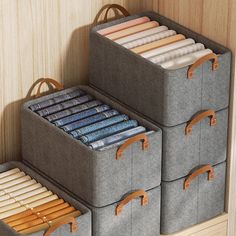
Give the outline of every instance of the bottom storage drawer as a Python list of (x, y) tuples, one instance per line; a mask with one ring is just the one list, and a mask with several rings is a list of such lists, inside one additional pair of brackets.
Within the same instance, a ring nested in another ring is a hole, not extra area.
[(89, 209), (79, 202), (71, 197), (66, 193), (25, 165), (19, 162), (10, 162), (0, 166), (0, 236), (19, 236), (23, 235), (40, 236), (91, 236), (91, 213)]
[(156, 236), (160, 236), (160, 207), (161, 189), (162, 188), (158, 187), (153, 189), (146, 192), (143, 190), (138, 190), (138, 191), (126, 194), (120, 202), (100, 208), (96, 208), (88, 205), (86, 206), (91, 209), (93, 217), (92, 218), (93, 236)]
[(171, 234), (197, 224), (203, 222), (223, 213), (224, 211), (225, 185), (226, 162), (214, 166), (206, 165), (195, 168), (187, 177), (169, 182), (162, 182), (162, 195), (161, 218), (161, 234)]

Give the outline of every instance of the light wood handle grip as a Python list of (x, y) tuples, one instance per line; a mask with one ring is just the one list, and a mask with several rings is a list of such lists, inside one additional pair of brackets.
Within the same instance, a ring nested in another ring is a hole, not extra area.
[(78, 230), (78, 224), (75, 218), (73, 217), (68, 217), (56, 223), (49, 228), (44, 235), (45, 236), (51, 236), (52, 233), (57, 229), (62, 226), (67, 224), (71, 224), (71, 231), (72, 233), (76, 233)]
[(215, 53), (211, 53), (207, 55), (206, 55), (199, 59), (192, 65), (190, 67), (188, 71), (188, 74), (187, 75), (190, 80), (193, 76), (194, 72), (195, 69), (204, 63), (210, 60), (213, 60), (212, 65), (212, 69), (213, 71), (218, 69), (219, 67), (219, 61), (217, 55)]
[(211, 118), (210, 119), (210, 125), (213, 126), (217, 124), (216, 114), (214, 110), (208, 110), (206, 111), (205, 111), (199, 114), (192, 119), (187, 125), (185, 129), (185, 134), (187, 135), (192, 134), (192, 131), (193, 125), (197, 124), (199, 122), (207, 117)]
[(140, 191), (137, 191), (129, 195), (117, 205), (116, 210), (116, 215), (120, 215), (122, 213), (123, 207), (129, 203), (131, 201), (139, 197), (141, 198), (141, 205), (144, 206), (148, 204), (148, 199), (149, 201), (147, 193), (143, 190), (138, 190)]
[(208, 181), (213, 180), (215, 176), (213, 167), (210, 165), (206, 165), (202, 167), (201, 167), (195, 171), (185, 180), (184, 185), (184, 190), (186, 190), (190, 187), (190, 183), (197, 177), (200, 175), (205, 173), (208, 172)]
[(56, 90), (60, 90), (64, 89), (64, 86), (62, 84), (55, 80), (50, 78), (44, 78), (40, 83), (37, 90), (35, 97), (38, 98), (41, 96), (42, 96), (41, 91), (42, 86), (44, 83), (54, 85), (54, 86)]
[(130, 138), (123, 144), (118, 148), (116, 155), (116, 160), (119, 160), (122, 156), (125, 149), (129, 146), (138, 141), (141, 141), (142, 143), (142, 149), (145, 150), (149, 148), (149, 144), (148, 137), (143, 133), (144, 134), (139, 134), (135, 136)]
[(120, 11), (124, 16), (125, 17), (130, 16), (130, 14), (123, 6), (116, 4), (113, 4), (109, 5), (105, 13), (104, 20), (105, 23), (108, 22), (108, 14), (111, 9), (116, 9)]

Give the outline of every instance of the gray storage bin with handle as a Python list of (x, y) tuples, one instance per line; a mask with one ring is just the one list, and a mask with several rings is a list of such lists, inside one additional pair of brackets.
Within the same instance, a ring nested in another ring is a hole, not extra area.
[(162, 195), (161, 218), (161, 234), (171, 234), (207, 220), (217, 216), (224, 212), (224, 206), (226, 167), (226, 163), (224, 162), (214, 166), (208, 165), (199, 166), (192, 171), (185, 177), (170, 182), (162, 181)]
[(208, 163), (212, 165), (215, 165), (225, 161), (227, 157), (227, 143), (228, 109), (224, 109), (216, 112), (212, 110), (202, 111), (193, 116), (190, 121), (173, 127), (167, 127), (161, 126), (163, 133), (163, 141), (162, 164), (162, 180), (167, 181), (171, 181), (187, 175), (189, 171), (196, 166)]
[[(49, 230), (41, 230), (37, 232), (33, 233), (26, 233), (30, 236), (62, 236), (60, 235), (67, 236), (92, 236), (91, 219), (91, 211), (84, 205), (77, 200), (73, 198), (64, 191), (59, 188), (54, 184), (49, 181), (43, 176), (39, 174), (31, 168), (19, 162), (8, 162), (0, 165), (0, 173), (7, 171), (11, 169), (18, 168), (37, 181), (47, 188), (59, 197), (62, 198), (76, 209), (77, 209), (83, 213), (79, 217), (65, 220), (65, 223), (62, 222), (60, 227), (54, 229), (49, 227)], [(0, 236), (22, 236), (26, 234), (20, 233), (16, 231), (8, 225), (1, 220), (0, 221)]]
[[(88, 86), (80, 86), (63, 90), (25, 103), (22, 110), (22, 148), (24, 161), (35, 167), (59, 183), (73, 193), (88, 203), (96, 207), (101, 207), (119, 201), (125, 192), (135, 189), (141, 189), (148, 190), (160, 185), (161, 177), (162, 132), (159, 128), (126, 108), (121, 104), (119, 104), (108, 97)], [(155, 131), (153, 132), (139, 135), (131, 138), (118, 147), (112, 147), (102, 151), (89, 149), (89, 147), (46, 120), (28, 108), (29, 106), (48, 99), (73, 91), (78, 87), (104, 103), (138, 121), (140, 125)]]
[(92, 207), (88, 205), (86, 206), (91, 209), (93, 216), (92, 224), (93, 226), (93, 236), (109, 236), (113, 235), (118, 236), (129, 236), (133, 235), (144, 236), (160, 236), (160, 206), (161, 192), (160, 187), (158, 187), (148, 191), (139, 190), (128, 194), (118, 202), (111, 205), (100, 208)]
[[(92, 29), (90, 36), (90, 61), (89, 74), (90, 84), (112, 96), (158, 123), (164, 126), (174, 126), (186, 122), (191, 119), (192, 115), (201, 110), (213, 109), (217, 111), (228, 107), (229, 101), (229, 92), (231, 61), (231, 54), (230, 50), (209, 39), (186, 28), (154, 12), (145, 12), (140, 14), (127, 17), (97, 26)], [(175, 70), (168, 70), (163, 68), (159, 65), (155, 64), (139, 55), (101, 35), (97, 31), (116, 24), (140, 17), (146, 16), (153, 20), (158, 21), (160, 25), (164, 25), (177, 32), (195, 40), (196, 42), (204, 44), (208, 48), (213, 49), (213, 53), (202, 58), (191, 66)]]

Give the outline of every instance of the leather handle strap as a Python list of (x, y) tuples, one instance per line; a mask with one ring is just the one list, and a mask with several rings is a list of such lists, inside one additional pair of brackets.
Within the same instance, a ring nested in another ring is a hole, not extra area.
[(149, 144), (148, 137), (143, 133), (144, 134), (139, 134), (135, 136), (130, 138), (123, 144), (118, 148), (116, 155), (116, 160), (119, 160), (122, 156), (125, 149), (132, 144), (138, 141), (141, 141), (142, 143), (142, 148), (143, 150), (147, 150), (149, 148)]
[(44, 235), (45, 236), (51, 236), (52, 233), (57, 229), (62, 226), (67, 224), (71, 224), (71, 231), (72, 233), (76, 233), (78, 230), (78, 225), (76, 219), (73, 217), (68, 217), (60, 221), (49, 227), (49, 228)]
[(139, 197), (141, 198), (141, 205), (143, 206), (147, 205), (149, 200), (147, 192), (146, 192), (143, 190), (139, 190), (135, 192), (133, 192), (133, 193), (129, 195), (125, 198), (117, 205), (116, 210), (116, 215), (120, 215), (122, 213), (123, 207), (129, 203), (131, 201)]
[(54, 85), (54, 86), (56, 90), (60, 90), (64, 89), (64, 86), (62, 84), (55, 80), (50, 78), (46, 78), (42, 79), (42, 80), (39, 85), (35, 96), (37, 98), (43, 95), (41, 95), (41, 90), (42, 86), (44, 83)]
[(193, 125), (197, 124), (199, 122), (207, 117), (211, 118), (210, 119), (210, 126), (213, 126), (217, 124), (216, 114), (214, 110), (208, 110), (206, 111), (205, 111), (199, 114), (190, 121), (187, 125), (185, 129), (185, 134), (187, 135), (192, 134), (192, 131)]
[(214, 179), (215, 175), (213, 167), (210, 165), (204, 165), (206, 166), (201, 167), (195, 171), (185, 180), (184, 185), (184, 190), (187, 190), (190, 186), (191, 182), (197, 177), (200, 175), (205, 173), (208, 172), (208, 181), (210, 181)]
[(124, 16), (125, 17), (130, 16), (130, 14), (123, 6), (116, 4), (112, 4), (110, 5), (109, 5), (105, 13), (104, 20), (105, 23), (108, 22), (108, 14), (111, 9), (118, 9)]
[(207, 55), (206, 55), (199, 59), (192, 65), (190, 67), (188, 71), (187, 77), (189, 78), (187, 79), (191, 79), (193, 77), (194, 71), (195, 69), (207, 61), (212, 60), (213, 60), (212, 65), (212, 70), (214, 71), (218, 69), (219, 67), (219, 61), (217, 55), (215, 53), (211, 53)]

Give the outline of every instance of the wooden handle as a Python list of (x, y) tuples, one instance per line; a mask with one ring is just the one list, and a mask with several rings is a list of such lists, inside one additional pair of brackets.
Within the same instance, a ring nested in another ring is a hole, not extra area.
[(149, 148), (149, 144), (148, 137), (143, 133), (144, 134), (139, 134), (135, 136), (130, 138), (123, 144), (118, 148), (116, 155), (116, 160), (119, 160), (122, 156), (125, 149), (129, 146), (135, 142), (140, 141), (142, 142), (142, 149), (145, 150)]
[(192, 134), (192, 129), (193, 125), (197, 124), (199, 122), (207, 117), (211, 118), (210, 119), (210, 125), (213, 126), (217, 124), (216, 114), (214, 110), (208, 110), (206, 111), (205, 111), (199, 114), (190, 121), (187, 125), (185, 129), (185, 134), (187, 135)]
[(190, 183), (197, 177), (200, 175), (205, 173), (208, 172), (208, 181), (209, 181), (213, 180), (215, 176), (213, 167), (210, 165), (206, 165), (202, 167), (193, 172), (185, 181), (184, 184), (184, 190), (186, 190), (190, 187)]
[(117, 205), (116, 210), (116, 215), (120, 215), (122, 213), (123, 207), (129, 203), (131, 201), (139, 197), (141, 198), (141, 205), (144, 206), (148, 204), (148, 199), (149, 201), (147, 193), (143, 190), (138, 190), (140, 191), (137, 191), (129, 195)]
[(67, 224), (71, 224), (71, 231), (72, 233), (76, 233), (78, 230), (78, 225), (76, 219), (73, 217), (68, 217), (60, 221), (49, 227), (49, 228), (44, 235), (45, 236), (51, 236), (52, 233), (57, 229), (62, 226)]
[(41, 93), (41, 88), (44, 83), (54, 85), (54, 86), (56, 90), (60, 90), (64, 89), (64, 86), (62, 84), (55, 80), (50, 78), (44, 78), (40, 83), (37, 90), (35, 97), (37, 98), (41, 96), (42, 96)]
[(110, 5), (109, 5), (105, 13), (104, 19), (104, 23), (108, 22), (108, 14), (111, 9), (118, 9), (124, 16), (125, 17), (130, 16), (130, 14), (123, 6), (116, 4), (112, 4)]
[(194, 72), (195, 69), (204, 63), (210, 60), (213, 60), (212, 66), (212, 70), (214, 71), (218, 69), (219, 67), (219, 61), (217, 55), (215, 53), (211, 53), (207, 55), (206, 55), (199, 59), (192, 65), (190, 67), (188, 71), (188, 75), (187, 75), (190, 80), (193, 76)]

